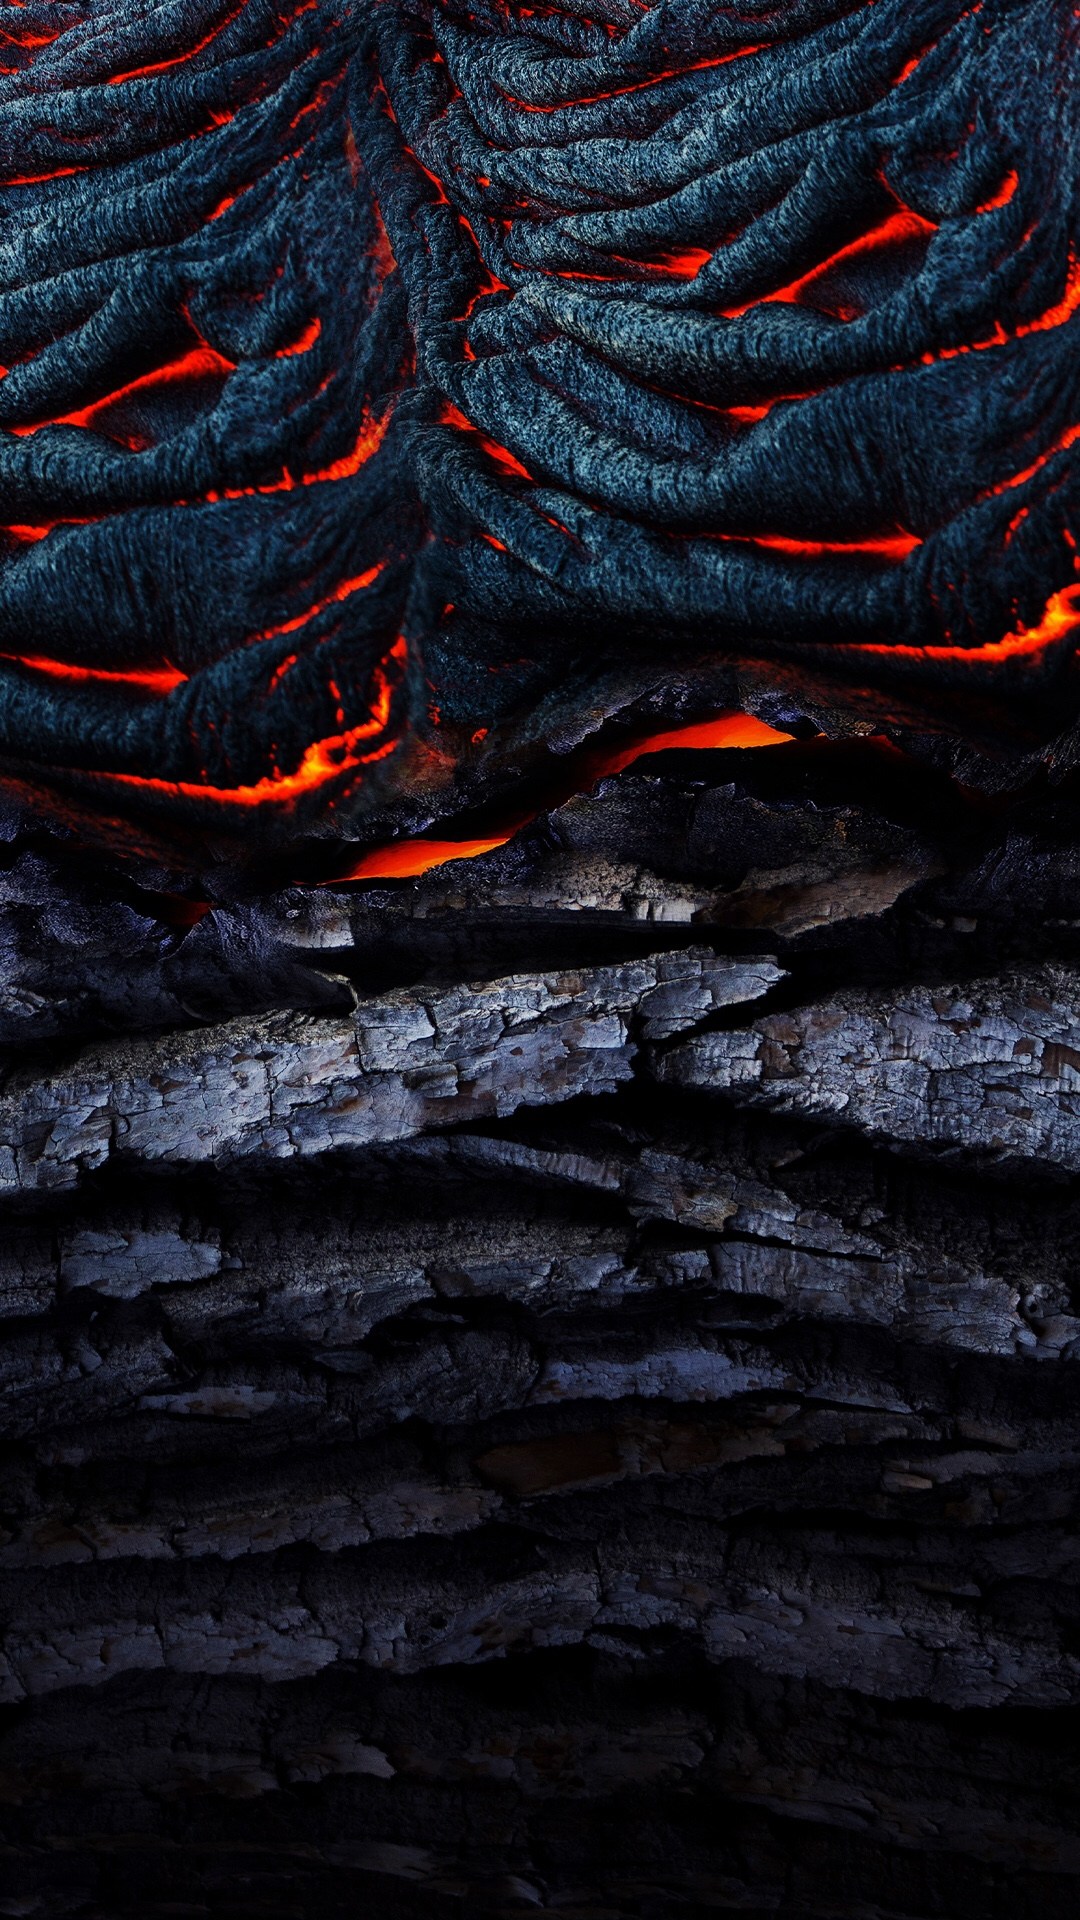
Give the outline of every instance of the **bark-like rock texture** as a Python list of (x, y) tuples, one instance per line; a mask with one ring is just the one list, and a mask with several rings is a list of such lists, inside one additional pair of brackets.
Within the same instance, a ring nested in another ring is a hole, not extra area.
[(1077, 1362), (1080, 1358), (1080, 807), (1065, 747), (1038, 772), (913, 738), (657, 756), (556, 809), (503, 849), (400, 884), (247, 896), (220, 874), (205, 913), (154, 868), (121, 874), (14, 818), (5, 830), (0, 1170), (3, 1471), (2, 1914), (35, 1916), (353, 1916), (433, 1920), (546, 1911), (591, 1920), (732, 1912), (807, 1920), (1056, 1920), (1077, 1910), (1080, 1600)]

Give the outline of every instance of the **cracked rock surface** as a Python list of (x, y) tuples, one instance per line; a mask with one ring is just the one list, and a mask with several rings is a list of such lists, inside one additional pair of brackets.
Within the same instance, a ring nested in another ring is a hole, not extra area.
[(667, 755), (559, 808), (507, 849), (392, 887), (219, 894), (195, 919), (159, 873), (120, 881), (10, 822), (6, 881), (20, 899), (0, 1010), (0, 1258), (3, 1913), (50, 1916), (377, 1916), (405, 1920), (546, 1911), (595, 1920), (714, 1913), (890, 1920), (1072, 1916), (1080, 1870), (1080, 1599), (1079, 1258), (1080, 1248), (1080, 810), (1069, 783), (954, 780), (940, 758), (850, 742), (751, 755)]

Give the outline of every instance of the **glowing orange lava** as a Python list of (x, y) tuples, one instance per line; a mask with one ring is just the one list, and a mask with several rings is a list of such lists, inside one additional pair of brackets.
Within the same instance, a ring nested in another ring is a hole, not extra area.
[(456, 405), (446, 400), (440, 410), (440, 423), (471, 434), (485, 453), (505, 474), (523, 478), (533, 484), (533, 477), (522, 463), (506, 448), (492, 440), (474, 425)]
[(208, 492), (203, 498), (208, 503), (292, 491), (297, 487), (327, 483), (354, 476), (380, 450), (389, 428), (392, 411), (390, 406), (377, 421), (365, 412), (352, 450), (324, 469), (295, 478), (288, 467), (283, 467), (281, 479), (263, 484)]
[(345, 877), (350, 881), (418, 877), (438, 867), (462, 859), (474, 858), (507, 844), (519, 827), (515, 827), (486, 839), (454, 841), (420, 837), (398, 842), (377, 850), (361, 859)]
[(71, 515), (51, 521), (33, 524), (25, 523), (12, 523), (0, 524), (0, 531), (23, 543), (35, 543), (43, 539), (58, 527), (73, 525), (89, 525), (97, 523), (97, 516), (75, 517)]
[(241, 0), (241, 4), (230, 13), (195, 46), (163, 60), (112, 76), (107, 84), (116, 86), (136, 78), (150, 77), (191, 60), (205, 49), (245, 11), (247, 0)]
[(380, 561), (360, 575), (340, 583), (333, 591), (308, 607), (301, 613), (279, 624), (270, 627), (251, 637), (247, 644), (252, 644), (299, 630), (332, 605), (342, 603), (358, 592), (365, 590), (375, 582), (385, 570), (386, 562)]
[(695, 279), (704, 267), (710, 263), (714, 256), (709, 250), (694, 247), (655, 256), (648, 264), (653, 265), (663, 270), (669, 277), (686, 280)]
[(1068, 323), (1080, 308), (1080, 256), (1071, 250), (1062, 298), (1034, 320), (1016, 325), (1010, 332), (998, 320), (992, 333), (977, 341), (927, 351), (921, 357), (922, 364), (931, 365), (974, 352), (983, 352), (1035, 334), (1056, 329)]
[(2, 652), (0, 658), (39, 673), (71, 682), (113, 685), (160, 694), (167, 694), (188, 680), (188, 675), (167, 664), (155, 669), (113, 670), (68, 663), (46, 656), (17, 654)]
[(368, 719), (353, 728), (309, 744), (293, 773), (276, 771), (252, 784), (224, 787), (189, 781), (172, 781), (123, 773), (111, 773), (94, 776), (132, 789), (249, 808), (295, 800), (340, 779), (342, 775), (384, 759), (395, 751), (401, 742), (397, 735), (362, 754), (356, 749), (384, 731), (389, 721), (394, 694), (401, 682), (407, 659), (407, 642), (400, 636), (372, 677), (374, 700)]
[(1004, 636), (1000, 640), (969, 648), (937, 645), (918, 647), (877, 643), (861, 643), (846, 649), (853, 653), (882, 655), (901, 659), (991, 664), (1021, 657), (1037, 656), (1080, 630), (1080, 582), (1052, 594), (1039, 622), (1032, 628), (1021, 628)]
[(703, 722), (692, 723), (613, 748), (598, 748), (588, 756), (586, 764), (589, 785), (620, 772), (642, 757), (673, 749), (694, 750), (707, 749), (722, 750), (772, 747), (790, 744), (791, 736), (775, 729), (751, 715), (741, 712), (728, 712)]
[(976, 214), (985, 214), (1010, 204), (1015, 195), (1019, 185), (1019, 174), (1012, 169), (1006, 176), (999, 190), (990, 198), (975, 209)]
[(9, 430), (18, 437), (31, 436), (49, 426), (68, 425), (80, 428), (91, 428), (103, 409), (137, 394), (152, 392), (208, 375), (218, 374), (225, 375), (235, 371), (236, 364), (209, 346), (204, 344), (189, 351), (177, 359), (134, 380), (83, 408), (31, 424), (14, 426)]
[(930, 237), (938, 230), (936, 224), (903, 207), (866, 234), (853, 241), (785, 286), (771, 293), (757, 297), (739, 306), (722, 309), (722, 317), (729, 319), (740, 318), (754, 308), (773, 303), (798, 303), (801, 297), (832, 270), (858, 261), (892, 246), (921, 237)]
[(689, 74), (718, 68), (767, 50), (768, 42), (738, 48), (724, 54), (697, 61), (682, 69), (672, 69), (603, 93), (550, 104), (529, 103), (504, 91), (504, 97), (510, 105), (521, 111), (535, 114), (550, 115), (572, 107), (586, 106), (621, 98), (657, 87), (670, 80), (684, 77)]
[(321, 319), (316, 315), (306, 326), (295, 342), (288, 346), (278, 349), (275, 358), (286, 358), (298, 356), (308, 351), (319, 337), (322, 329)]
[[(616, 747), (592, 749), (578, 764), (579, 779), (569, 790), (587, 792), (600, 780), (620, 772), (643, 756), (673, 749), (752, 749), (790, 744), (792, 737), (743, 712), (727, 712), (707, 721), (693, 723)], [(370, 851), (345, 873), (324, 884), (337, 885), (367, 880), (413, 878), (458, 860), (475, 858), (508, 844), (537, 815), (533, 812), (517, 818), (500, 832), (481, 838), (450, 840), (422, 835), (398, 841)]]
[(907, 532), (898, 533), (849, 542), (808, 541), (777, 535), (742, 535), (720, 534), (708, 536), (715, 539), (743, 544), (796, 557), (806, 558), (868, 556), (900, 561), (906, 558), (924, 544), (920, 538)]

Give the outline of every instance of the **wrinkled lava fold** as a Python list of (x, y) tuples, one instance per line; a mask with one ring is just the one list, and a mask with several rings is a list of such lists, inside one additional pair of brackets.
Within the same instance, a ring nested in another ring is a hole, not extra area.
[(437, 0), (173, 0), (149, 10), (107, 0), (24, 0), (0, 33), (0, 753), (10, 776), (61, 786), (89, 807), (257, 833), (269, 822), (335, 818), (351, 833), (371, 808), (543, 723), (546, 701), (589, 703), (618, 662), (652, 673), (736, 659), (848, 680), (887, 712), (896, 693), (1069, 705), (1080, 616), (1077, 449), (1080, 429), (1080, 15), (1063, 0), (791, 0), (738, 6), (691, 0), (576, 0), (541, 6)]

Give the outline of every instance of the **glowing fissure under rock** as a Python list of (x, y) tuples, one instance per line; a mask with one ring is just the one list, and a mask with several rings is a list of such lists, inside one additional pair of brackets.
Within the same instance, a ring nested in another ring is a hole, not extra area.
[[(616, 747), (590, 749), (583, 757), (572, 790), (586, 793), (602, 779), (614, 776), (645, 756), (671, 750), (753, 750), (790, 744), (792, 737), (745, 713), (727, 713), (705, 721), (690, 723)], [(518, 817), (499, 834), (456, 841), (422, 834), (372, 850), (330, 884), (380, 879), (417, 877), (458, 859), (475, 858), (508, 844), (536, 815), (532, 813)]]
[(98, 773), (93, 777), (130, 789), (245, 807), (289, 803), (301, 796), (339, 784), (345, 777), (388, 757), (401, 746), (400, 736), (391, 737), (363, 753), (357, 751), (360, 744), (384, 732), (390, 719), (394, 695), (400, 685), (407, 657), (407, 643), (400, 637), (372, 678), (374, 698), (369, 716), (360, 724), (307, 745), (297, 767), (288, 773), (277, 770), (256, 782), (231, 787), (190, 781), (173, 781), (122, 773)]

